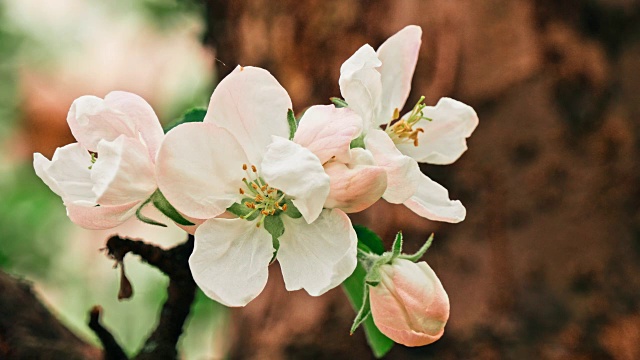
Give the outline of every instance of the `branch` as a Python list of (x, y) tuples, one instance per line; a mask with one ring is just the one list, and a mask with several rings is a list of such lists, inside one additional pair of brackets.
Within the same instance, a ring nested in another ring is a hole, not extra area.
[(103, 360), (127, 360), (128, 358), (113, 336), (100, 322), (100, 316), (103, 309), (99, 306), (94, 306), (90, 312), (90, 319), (88, 325), (91, 330), (92, 329), (102, 344), (104, 349)]
[(158, 324), (145, 343), (135, 359), (177, 359), (176, 345), (182, 333), (184, 324), (188, 315), (195, 296), (197, 287), (191, 275), (188, 263), (188, 259), (193, 250), (194, 242), (194, 237), (190, 234), (187, 241), (170, 249), (166, 250), (139, 240), (135, 240), (113, 236), (107, 242), (107, 248), (109, 256), (121, 263), (127, 253), (131, 252), (141, 257), (144, 261), (157, 268), (169, 277), (168, 296), (163, 306)]

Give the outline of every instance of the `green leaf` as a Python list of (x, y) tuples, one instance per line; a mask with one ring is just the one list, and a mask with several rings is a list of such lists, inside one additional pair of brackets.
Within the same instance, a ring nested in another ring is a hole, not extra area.
[(186, 226), (195, 225), (189, 221), (182, 216), (168, 201), (164, 196), (158, 188), (151, 196), (151, 200), (155, 207), (159, 210), (166, 216), (178, 224)]
[[(362, 307), (364, 298), (366, 270), (358, 263), (353, 274), (343, 282), (342, 287), (355, 311), (359, 311)], [(394, 342), (383, 334), (380, 331), (375, 325), (372, 316), (367, 316), (361, 324), (364, 330), (368, 342), (376, 358), (381, 358), (393, 347)]]
[(396, 258), (400, 255), (401, 255), (403, 244), (403, 238), (402, 233), (400, 230), (397, 234), (395, 239), (392, 245), (392, 260)]
[(289, 127), (289, 140), (293, 140), (295, 133), (297, 129), (297, 122), (294, 114), (292, 109), (288, 109), (287, 114), (287, 119)]
[(353, 227), (356, 233), (358, 238), (358, 242), (364, 244), (370, 249), (373, 254), (382, 255), (385, 251), (383, 243), (379, 236), (374, 232), (366, 227), (361, 225), (354, 225)]
[(150, 197), (141, 204), (136, 211), (136, 217), (141, 221), (148, 224), (157, 226), (166, 227), (167, 227), (167, 225), (156, 221), (146, 216), (141, 213), (142, 209), (151, 202), (151, 197)]
[(287, 207), (286, 211), (284, 211), (285, 214), (292, 218), (296, 219), (302, 217), (302, 215), (295, 205), (293, 203), (291, 199), (285, 198), (285, 203)]
[(432, 233), (424, 245), (415, 253), (411, 255), (400, 255), (400, 258), (409, 260), (410, 261), (415, 262), (419, 261), (426, 252), (430, 247), (432, 244), (434, 238), (434, 234)]
[(333, 104), (334, 104), (336, 108), (341, 108), (348, 107), (348, 105), (346, 101), (340, 98), (336, 97), (331, 97), (330, 99)]
[(195, 122), (202, 122), (206, 114), (207, 110), (206, 108), (192, 108), (185, 113), (182, 117), (174, 120), (170, 122), (164, 126), (164, 132), (166, 133), (170, 130), (179, 125), (184, 123)]

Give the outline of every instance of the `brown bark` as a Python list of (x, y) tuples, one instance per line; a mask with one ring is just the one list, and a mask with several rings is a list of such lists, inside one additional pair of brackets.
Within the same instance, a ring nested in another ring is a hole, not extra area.
[(0, 358), (5, 359), (84, 359), (100, 357), (100, 350), (84, 342), (67, 329), (41, 302), (34, 293), (31, 284), (24, 280), (18, 279), (0, 271), (0, 325)]

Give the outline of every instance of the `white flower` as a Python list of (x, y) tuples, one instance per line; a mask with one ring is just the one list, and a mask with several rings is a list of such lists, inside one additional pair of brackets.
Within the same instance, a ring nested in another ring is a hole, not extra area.
[(125, 221), (134, 214), (137, 209), (157, 188), (155, 180), (154, 169), (155, 156), (164, 135), (158, 119), (150, 105), (139, 96), (127, 92), (115, 91), (110, 93), (103, 99), (93, 96), (82, 96), (74, 101), (67, 116), (67, 121), (75, 138), (79, 142), (70, 144), (56, 150), (51, 160), (46, 159), (41, 153), (34, 153), (34, 166), (36, 173), (63, 201), (67, 208), (67, 214), (74, 223), (89, 229), (103, 229), (115, 227)]
[[(348, 156), (350, 140), (359, 133), (360, 117), (346, 109), (337, 113), (327, 107), (310, 108), (305, 116), (311, 124), (328, 114), (339, 114), (344, 121), (342, 126), (327, 126), (331, 130), (302, 145), (288, 139), (290, 134), (286, 113), (292, 106), (288, 94), (271, 74), (260, 68), (238, 67), (215, 87), (204, 123), (191, 123), (180, 125), (169, 132), (158, 153), (157, 175), (159, 187), (170, 203), (187, 216), (207, 220), (195, 231), (195, 247), (189, 261), (194, 280), (208, 296), (228, 306), (244, 306), (261, 292), (267, 282), (268, 268), (278, 244), (277, 254), (287, 290), (305, 289), (310, 295), (320, 295), (339, 284), (352, 273), (356, 265), (357, 237), (345, 213), (338, 209), (322, 209), (330, 191), (330, 177), (324, 172), (323, 163), (334, 157)], [(240, 216), (231, 219), (219, 217), (228, 211)]]
[(342, 95), (349, 106), (364, 119), (364, 142), (366, 149), (372, 153), (377, 163), (387, 170), (387, 189), (383, 197), (391, 203), (403, 203), (417, 214), (433, 220), (451, 222), (459, 222), (465, 218), (466, 210), (460, 202), (450, 200), (446, 189), (420, 172), (417, 162), (436, 164), (449, 164), (458, 159), (467, 148), (466, 141), (478, 124), (477, 115), (471, 107), (450, 98), (442, 98), (435, 107), (425, 106), (420, 101), (412, 111), (400, 118), (398, 113), (404, 106), (408, 96), (421, 42), (422, 29), (417, 26), (408, 26), (391, 37), (376, 51), (369, 45), (364, 45), (342, 65), (339, 83)]

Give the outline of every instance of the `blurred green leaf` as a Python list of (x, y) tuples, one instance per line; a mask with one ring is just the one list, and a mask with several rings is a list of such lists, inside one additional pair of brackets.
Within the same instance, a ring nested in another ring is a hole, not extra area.
[(181, 117), (165, 125), (164, 128), (165, 133), (166, 133), (175, 127), (179, 125), (184, 123), (197, 122), (202, 122), (206, 114), (207, 108), (194, 108), (189, 110)]

